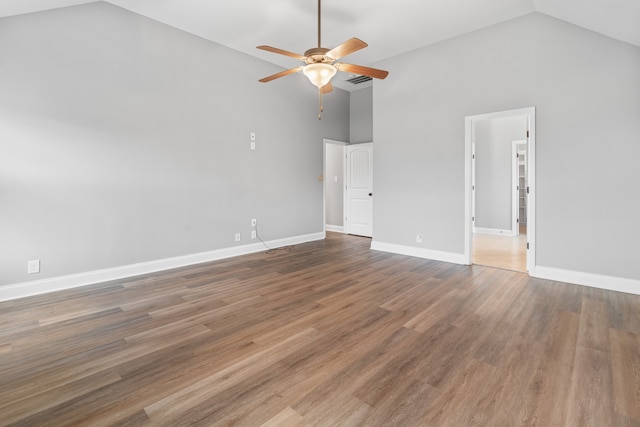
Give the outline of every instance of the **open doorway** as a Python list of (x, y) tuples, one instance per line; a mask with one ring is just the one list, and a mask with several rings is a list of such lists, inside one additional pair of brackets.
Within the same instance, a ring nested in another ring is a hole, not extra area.
[(324, 225), (325, 232), (330, 231), (367, 237), (372, 237), (373, 212), (372, 207), (373, 190), (372, 186), (373, 168), (373, 143), (350, 144), (339, 141), (324, 139), (323, 195)]
[(347, 144), (346, 142), (324, 139), (324, 152), (323, 156), (324, 164), (323, 192), (324, 218), (325, 231), (330, 231), (344, 233), (345, 231), (344, 217), (345, 179), (345, 156)]
[(467, 164), (465, 170), (467, 174), (467, 224), (465, 228), (465, 253), (469, 263), (526, 272), (534, 265), (535, 217), (533, 190), (535, 134), (534, 136), (535, 108), (522, 109), (465, 117)]

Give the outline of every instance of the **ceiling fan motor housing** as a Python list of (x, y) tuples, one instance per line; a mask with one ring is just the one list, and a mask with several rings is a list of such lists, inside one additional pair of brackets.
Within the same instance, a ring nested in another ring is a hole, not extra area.
[(327, 56), (326, 53), (329, 52), (329, 49), (319, 47), (321, 48), (312, 48), (308, 50), (304, 53), (305, 59), (306, 64), (320, 63), (330, 63), (336, 60)]

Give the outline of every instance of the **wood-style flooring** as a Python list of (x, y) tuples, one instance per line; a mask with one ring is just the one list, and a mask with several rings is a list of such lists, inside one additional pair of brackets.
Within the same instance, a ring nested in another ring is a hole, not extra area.
[(517, 236), (508, 236), (477, 233), (473, 234), (472, 259), (474, 264), (506, 269), (523, 272), (527, 271), (526, 247), (527, 241), (526, 230), (526, 226), (520, 225), (520, 234)]
[(640, 426), (640, 296), (631, 295), (531, 278), (522, 273), (479, 266), (461, 266), (369, 250), (370, 239), (330, 233), (326, 240), (140, 277), (0, 303), (0, 425), (25, 426), (227, 426), (614, 426)]

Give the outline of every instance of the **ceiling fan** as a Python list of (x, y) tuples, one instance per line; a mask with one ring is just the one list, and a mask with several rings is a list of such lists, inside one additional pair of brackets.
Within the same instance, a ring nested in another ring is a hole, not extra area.
[(319, 91), (320, 111), (317, 118), (321, 120), (322, 106), (322, 94), (333, 91), (331, 80), (338, 71), (343, 71), (379, 79), (387, 78), (388, 71), (357, 65), (336, 62), (337, 60), (368, 46), (365, 42), (357, 38), (352, 38), (332, 49), (321, 47), (321, 0), (318, 0), (318, 47), (309, 49), (302, 55), (273, 47), (264, 45), (256, 47), (259, 49), (295, 58), (304, 62), (306, 64), (277, 73), (259, 80), (264, 83), (292, 74), (302, 71), (312, 84), (318, 87)]

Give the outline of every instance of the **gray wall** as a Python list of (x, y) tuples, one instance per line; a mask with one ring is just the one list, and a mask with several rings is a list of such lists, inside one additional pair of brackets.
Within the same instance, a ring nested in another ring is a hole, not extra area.
[(326, 171), (325, 176), (326, 202), (326, 224), (341, 227), (344, 225), (344, 164), (345, 154), (344, 145), (332, 144), (326, 144)]
[[(379, 62), (374, 66), (390, 70), (390, 77), (374, 89), (374, 121), (376, 202), (374, 206), (374, 241), (462, 254), (464, 250), (464, 166), (464, 116), (536, 106), (537, 162), (537, 265), (640, 280), (640, 268), (637, 261), (640, 230), (636, 225), (640, 204), (640, 174), (632, 161), (640, 157), (640, 48), (598, 34), (540, 14), (536, 13)], [(414, 241), (417, 230), (424, 234), (422, 247)]]
[[(0, 285), (10, 284), (232, 247), (235, 232), (243, 233), (243, 244), (250, 243), (250, 218), (257, 217), (263, 239), (278, 239), (322, 231), (322, 167), (323, 138), (346, 140), (349, 136), (349, 94), (339, 89), (326, 98), (322, 122), (317, 120), (316, 91), (301, 74), (267, 84), (258, 83), (257, 79), (281, 70), (277, 67), (102, 2), (0, 19), (0, 241)], [(41, 274), (26, 275), (28, 259), (41, 259)], [(257, 132), (257, 151), (249, 151), (249, 132)]]
[(369, 87), (350, 92), (350, 143), (365, 143), (373, 141), (373, 88)]
[(478, 121), (475, 128), (475, 141), (476, 149), (475, 154), (476, 194), (475, 227), (498, 230), (511, 230), (512, 226), (513, 197), (512, 182), (513, 168), (512, 141), (517, 140), (522, 140), (526, 138), (527, 122), (526, 116), (518, 116)]

